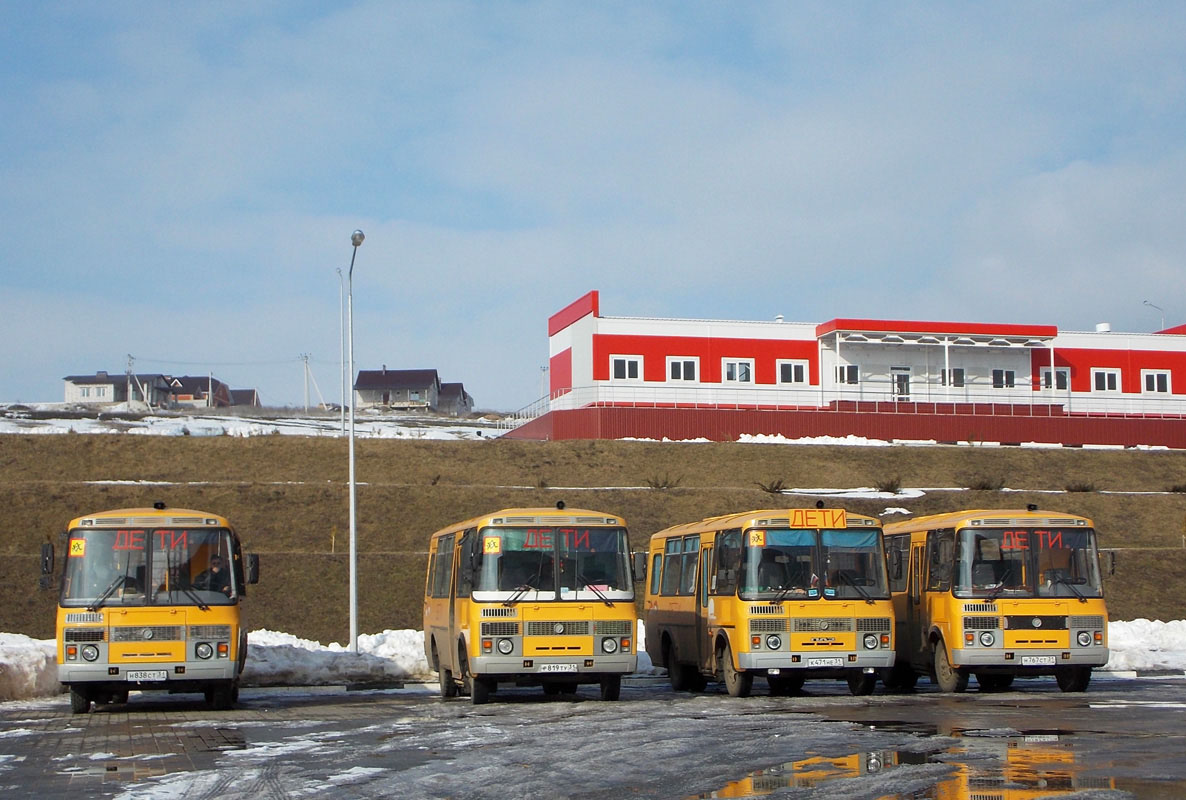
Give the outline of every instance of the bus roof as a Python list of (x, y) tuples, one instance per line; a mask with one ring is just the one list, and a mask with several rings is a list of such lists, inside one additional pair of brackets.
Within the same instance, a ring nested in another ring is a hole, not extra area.
[(434, 532), (432, 538), (461, 530), (494, 525), (587, 525), (626, 526), (625, 520), (620, 516), (590, 509), (568, 508), (559, 509), (554, 507), (519, 507), (507, 508), (451, 524)]
[[(651, 539), (694, 533), (746, 527), (829, 527), (826, 514), (843, 513), (847, 526), (862, 527), (881, 527), (880, 521), (875, 518), (838, 509), (827, 509), (811, 508), (805, 509), (783, 508), (755, 510), (712, 517), (689, 523), (669, 527), (653, 534)], [(799, 515), (804, 519), (793, 519)]]
[(209, 526), (232, 527), (228, 519), (218, 514), (192, 509), (174, 508), (137, 507), (96, 512), (77, 517), (68, 524), (70, 529), (82, 527), (121, 527), (131, 525), (154, 525)]
[(1036, 509), (971, 509), (924, 516), (890, 523), (885, 526), (886, 535), (916, 531), (967, 526), (975, 521), (979, 524), (991, 527), (1010, 526), (1028, 527), (1049, 526), (1053, 527), (1066, 525), (1092, 527), (1094, 523), (1089, 518), (1065, 512)]

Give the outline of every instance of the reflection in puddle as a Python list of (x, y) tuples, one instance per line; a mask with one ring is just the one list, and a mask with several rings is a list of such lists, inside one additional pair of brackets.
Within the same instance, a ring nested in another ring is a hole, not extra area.
[(1041, 733), (1032, 735), (992, 736), (981, 733), (964, 735), (954, 730), (951, 735), (962, 740), (958, 746), (929, 755), (902, 751), (868, 751), (836, 757), (813, 753), (807, 758), (756, 771), (709, 793), (694, 796), (695, 800), (706, 798), (741, 798), (761, 796), (786, 788), (811, 788), (823, 783), (878, 774), (911, 764), (945, 763), (956, 767), (951, 775), (926, 788), (882, 795), (881, 800), (1027, 800), (1039, 797), (1055, 797), (1085, 790), (1116, 788), (1113, 778), (1081, 774), (1087, 765), (1076, 765), (1075, 750), (1071, 738), (1057, 733)]

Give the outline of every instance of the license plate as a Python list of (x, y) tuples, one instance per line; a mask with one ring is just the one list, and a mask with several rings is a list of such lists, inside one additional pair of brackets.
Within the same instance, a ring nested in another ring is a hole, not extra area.
[(577, 665), (572, 663), (562, 663), (560, 664), (544, 664), (540, 665), (538, 671), (544, 673), (574, 673), (578, 671)]
[(1022, 666), (1054, 666), (1056, 663), (1056, 656), (1050, 655), (1048, 656), (1022, 656), (1021, 661)]
[(125, 675), (127, 681), (139, 681), (143, 682), (150, 681), (165, 681), (169, 678), (167, 670), (134, 670), (128, 671)]
[(807, 667), (842, 667), (844, 664), (844, 659), (840, 657), (829, 657), (825, 658), (807, 658)]

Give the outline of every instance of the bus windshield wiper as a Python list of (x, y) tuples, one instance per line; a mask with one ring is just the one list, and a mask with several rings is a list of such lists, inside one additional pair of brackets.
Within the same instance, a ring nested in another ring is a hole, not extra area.
[(514, 588), (514, 593), (508, 599), (503, 602), (503, 605), (508, 607), (512, 606), (522, 598), (527, 592), (532, 590), (534, 587), (527, 583), (523, 583)]
[(789, 597), (792, 592), (802, 592), (805, 597), (806, 591), (803, 587), (791, 586), (787, 586), (779, 589), (776, 595), (769, 601), (771, 605), (777, 605), (779, 604)]
[(126, 575), (117, 575), (111, 583), (97, 599), (91, 604), (87, 606), (87, 610), (91, 612), (96, 612), (103, 604), (126, 580)]
[(1066, 585), (1078, 599), (1082, 603), (1086, 603), (1086, 597), (1075, 588), (1075, 586), (1070, 579), (1062, 575), (1057, 575), (1052, 582), (1056, 584), (1060, 583)]
[(196, 604), (200, 610), (205, 611), (210, 610), (210, 606), (204, 602), (201, 598), (191, 587), (181, 586), (180, 590)]
[(847, 583), (857, 590), (867, 604), (874, 604), (872, 596), (847, 573), (843, 571), (839, 571), (837, 575), (839, 579)]
[(613, 602), (599, 589), (594, 586), (585, 576), (577, 576), (583, 586), (595, 594), (606, 606), (610, 607), (614, 606)]

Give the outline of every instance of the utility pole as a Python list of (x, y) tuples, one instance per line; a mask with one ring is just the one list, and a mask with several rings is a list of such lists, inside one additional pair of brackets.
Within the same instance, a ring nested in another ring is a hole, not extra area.
[(310, 356), (306, 352), (297, 356), (304, 363), (304, 410), (307, 414), (309, 410), (309, 368), (308, 361)]

